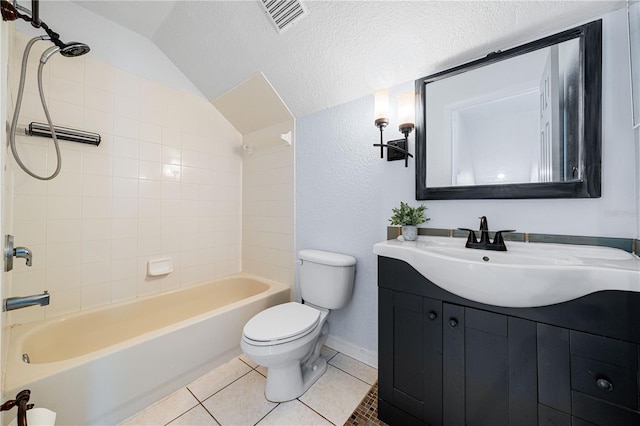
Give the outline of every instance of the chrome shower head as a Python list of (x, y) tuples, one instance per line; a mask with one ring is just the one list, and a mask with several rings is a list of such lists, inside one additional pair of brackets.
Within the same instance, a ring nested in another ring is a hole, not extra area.
[(83, 55), (89, 52), (90, 50), (89, 46), (83, 43), (75, 42), (71, 42), (67, 44), (60, 42), (46, 50), (41, 56), (40, 61), (43, 64), (47, 62), (50, 57), (54, 54), (59, 51), (63, 56), (68, 57), (75, 57)]
[(61, 55), (68, 57), (75, 57), (83, 55), (90, 51), (90, 47), (86, 44), (78, 42), (70, 42), (65, 45), (60, 50)]

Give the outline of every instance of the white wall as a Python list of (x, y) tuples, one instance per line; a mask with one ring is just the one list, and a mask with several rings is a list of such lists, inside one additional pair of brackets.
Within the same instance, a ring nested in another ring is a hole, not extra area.
[[(378, 133), (373, 123), (373, 95), (298, 119), (296, 162), (296, 249), (315, 248), (351, 254), (358, 259), (354, 300), (345, 308), (330, 315), (331, 337), (340, 342), (349, 342), (370, 354), (377, 352), (377, 284), (376, 259), (372, 252), (373, 243), (386, 239), (386, 228), (392, 208), (405, 200), (415, 205), (414, 159), (406, 169), (402, 161), (388, 162), (379, 158), (379, 150), (370, 145), (378, 142)], [(478, 216), (487, 215), (490, 228), (515, 229), (521, 232), (637, 238), (639, 218), (635, 214), (638, 201), (638, 185), (636, 170), (639, 166), (637, 146), (630, 124), (630, 87), (626, 27), (626, 9), (603, 16), (603, 113), (602, 198), (596, 199), (505, 200), (448, 200), (423, 202), (428, 206), (427, 213), (432, 219), (427, 226), (439, 228), (478, 227)], [(392, 116), (385, 140), (399, 138), (396, 119)], [(392, 100), (399, 91), (413, 89), (413, 81), (393, 88)], [(411, 153), (416, 150), (411, 142)]]
[[(40, 17), (52, 30), (58, 32), (63, 42), (76, 41), (88, 44), (91, 48), (91, 57), (110, 64), (121, 69), (153, 80), (173, 88), (197, 95), (202, 96), (201, 92), (190, 81), (166, 56), (153, 42), (126, 28), (102, 17), (68, 0), (49, 0), (40, 2)], [(18, 31), (24, 32), (32, 36), (46, 35), (45, 30), (33, 28), (30, 24), (23, 21), (17, 21), (16, 27)], [(20, 4), (30, 9), (30, 2), (22, 0)]]

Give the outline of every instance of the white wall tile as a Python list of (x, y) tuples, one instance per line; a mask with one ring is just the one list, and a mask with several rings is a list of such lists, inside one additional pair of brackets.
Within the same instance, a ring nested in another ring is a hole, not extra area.
[[(29, 286), (34, 293), (47, 289), (51, 291), (51, 305), (35, 313), (27, 312), (14, 318), (31, 320), (57, 316), (170, 290), (241, 271), (242, 160), (238, 154), (241, 137), (206, 100), (191, 96), (88, 57), (76, 63), (60, 61), (45, 73), (47, 95), (56, 124), (81, 128), (100, 133), (103, 142), (97, 147), (62, 141), (63, 166), (61, 174), (51, 182), (41, 182), (26, 176), (13, 162), (8, 167), (9, 178), (4, 181), (15, 194), (12, 200), (12, 226), (21, 239), (17, 242), (29, 246), (36, 254), (33, 267), (15, 264), (15, 285)], [(50, 173), (56, 165), (51, 140), (19, 137), (19, 150), (26, 163), (40, 174)], [(176, 271), (163, 279), (149, 279), (146, 275), (146, 261), (151, 256), (171, 256)], [(25, 99), (25, 111), (36, 117), (42, 117), (39, 101), (32, 86)]]

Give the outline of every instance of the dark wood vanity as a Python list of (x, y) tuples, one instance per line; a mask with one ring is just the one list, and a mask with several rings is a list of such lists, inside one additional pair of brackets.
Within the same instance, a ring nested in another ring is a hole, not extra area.
[(390, 425), (441, 425), (532, 426), (536, 425), (575, 426), (640, 426), (639, 346), (640, 342), (640, 293), (616, 291), (601, 291), (565, 303), (535, 308), (506, 308), (478, 303), (456, 296), (435, 285), (402, 260), (378, 256), (379, 312), (379, 418)]

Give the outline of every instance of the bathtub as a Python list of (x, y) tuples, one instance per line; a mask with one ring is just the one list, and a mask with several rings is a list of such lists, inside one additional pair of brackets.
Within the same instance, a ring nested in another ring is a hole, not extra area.
[[(243, 325), (255, 314), (267, 308), (290, 300), (290, 287), (283, 284), (244, 274), (240, 274), (170, 293), (35, 323), (13, 326), (10, 331), (5, 390), (5, 395), (12, 397), (23, 389), (31, 389), (31, 402), (57, 412), (57, 425), (97, 425), (116, 424), (189, 383), (207, 372), (241, 353), (239, 346)], [(23, 362), (23, 353), (28, 355), (30, 363)], [(6, 420), (14, 417), (12, 412)]]

